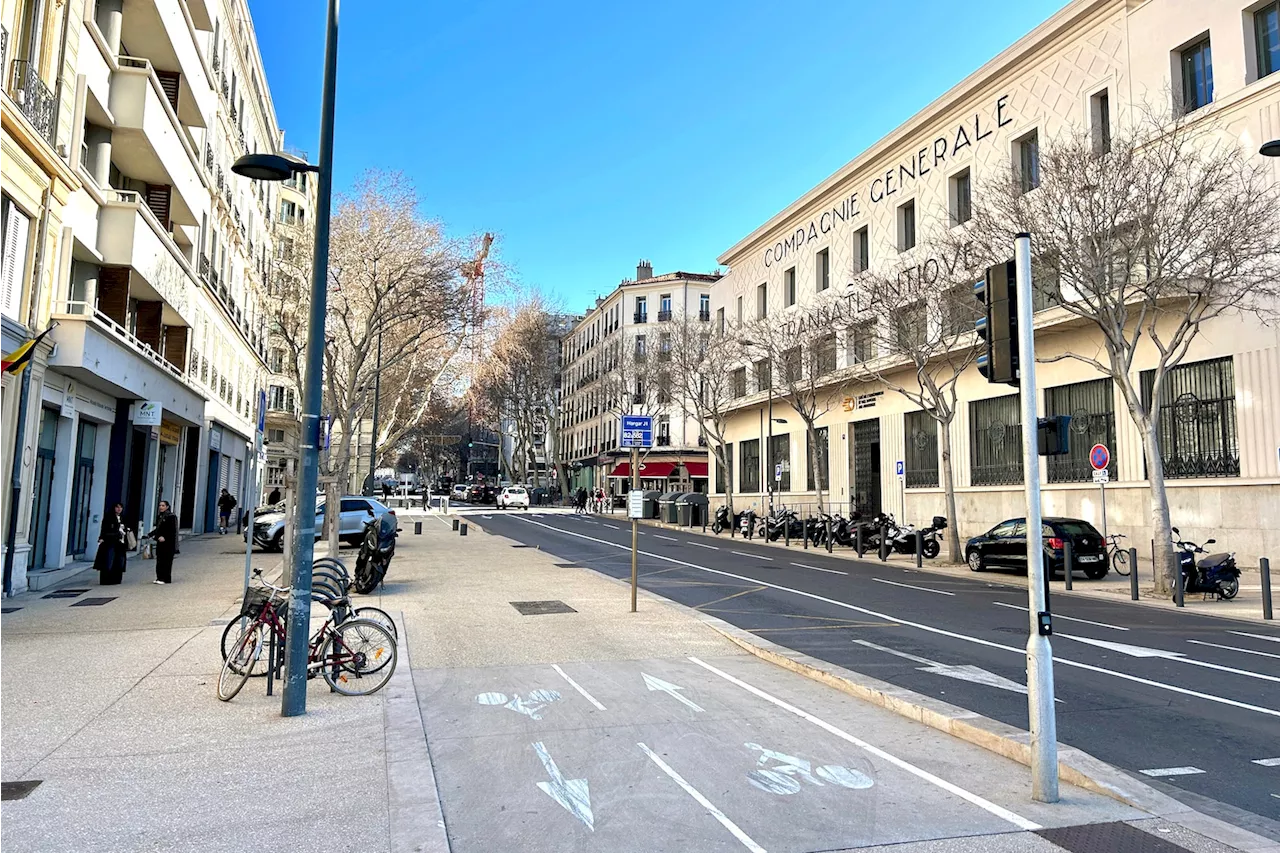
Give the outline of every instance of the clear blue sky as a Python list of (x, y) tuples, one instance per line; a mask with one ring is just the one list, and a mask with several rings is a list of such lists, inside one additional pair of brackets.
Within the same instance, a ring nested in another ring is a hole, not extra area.
[[(455, 234), (491, 230), (499, 236), (502, 257), (524, 281), (557, 295), (574, 311), (633, 274), (638, 258), (651, 258), (656, 271), (711, 271), (721, 252), (1052, 14), (1064, 0), (848, 0), (817, 4), (707, 0), (647, 3), (381, 0), (342, 4), (335, 166), (339, 189), (368, 167), (402, 170), (411, 177), (424, 201), (424, 213), (442, 219)], [(280, 124), (291, 144), (316, 155), (325, 9), (324, 0), (249, 0)]]

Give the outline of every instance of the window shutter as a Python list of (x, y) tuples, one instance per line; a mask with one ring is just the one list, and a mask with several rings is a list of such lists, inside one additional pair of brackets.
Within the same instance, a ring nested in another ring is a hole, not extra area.
[(28, 217), (6, 198), (3, 255), (3, 268), (0, 272), (3, 289), (3, 314), (20, 322), (22, 287), (25, 276), (27, 239), (30, 221)]

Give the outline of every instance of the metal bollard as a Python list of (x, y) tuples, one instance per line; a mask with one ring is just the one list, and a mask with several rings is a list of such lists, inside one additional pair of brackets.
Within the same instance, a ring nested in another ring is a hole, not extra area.
[(414, 534), (419, 536), (422, 532), (422, 521), (416, 521), (414, 527)]
[(1064, 585), (1066, 590), (1071, 590), (1073, 585), (1072, 572), (1075, 564), (1073, 543), (1069, 538), (1064, 541)]
[(1181, 562), (1179, 561), (1177, 568), (1175, 580), (1175, 605), (1180, 608), (1184, 607), (1184, 597), (1185, 593), (1184, 574), (1182, 570)]
[(1137, 568), (1136, 564), (1137, 558), (1137, 548), (1132, 546), (1129, 550), (1130, 580), (1130, 588), (1131, 600), (1135, 601), (1139, 600), (1139, 589)]
[(922, 568), (923, 564), (923, 531), (917, 530), (914, 535), (915, 543), (915, 559), (917, 568)]
[(784, 545), (789, 548), (790, 541), (789, 528), (790, 530), (789, 519), (784, 517), (783, 521), (784, 535)]
[(1270, 565), (1268, 558), (1262, 557), (1259, 561), (1259, 566), (1261, 577), (1262, 596), (1263, 608), (1263, 618), (1268, 621), (1273, 619), (1271, 592)]
[(832, 553), (833, 547), (831, 525), (831, 519), (829, 517), (825, 519), (825, 539), (826, 549), (828, 553)]
[(452, 530), (456, 532), (459, 528), (459, 523), (460, 523), (458, 518), (452, 518)]
[(803, 540), (803, 548), (807, 551), (809, 543), (809, 527), (807, 519), (803, 526), (802, 532)]
[(464, 536), (468, 535), (468, 525), (465, 523), (461, 523), (459, 527), (459, 535)]
[(864, 553), (863, 528), (859, 522), (854, 522), (857, 524), (856, 531), (856, 552), (858, 557), (862, 559)]
[(878, 556), (882, 562), (887, 561), (888, 555), (887, 526), (883, 524), (880, 529), (879, 550)]

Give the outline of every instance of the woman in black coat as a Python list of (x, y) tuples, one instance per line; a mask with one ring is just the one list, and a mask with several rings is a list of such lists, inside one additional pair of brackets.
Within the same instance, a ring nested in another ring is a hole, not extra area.
[(155, 541), (155, 564), (157, 577), (154, 583), (161, 584), (171, 584), (172, 565), (178, 542), (178, 523), (176, 515), (172, 513), (169, 502), (161, 500), (158, 505), (159, 512), (155, 527), (147, 535)]
[(98, 548), (93, 567), (99, 572), (101, 585), (115, 585), (121, 583), (126, 567), (127, 548), (125, 538), (125, 527), (122, 519), (123, 505), (117, 502), (105, 515), (98, 540)]

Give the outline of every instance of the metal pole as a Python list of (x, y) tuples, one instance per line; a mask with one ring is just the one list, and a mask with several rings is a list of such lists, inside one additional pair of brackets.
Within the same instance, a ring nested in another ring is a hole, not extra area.
[(1066, 590), (1072, 590), (1073, 586), (1072, 570), (1074, 565), (1074, 550), (1072, 540), (1068, 538), (1064, 540), (1064, 585)]
[(252, 552), (254, 541), (254, 521), (259, 491), (258, 480), (258, 461), (262, 446), (263, 434), (261, 430), (255, 430), (255, 437), (252, 462), (250, 470), (250, 496), (248, 502), (248, 528), (246, 532), (246, 541), (243, 591), (246, 596), (249, 588), (251, 573)]
[[(770, 359), (768, 399), (768, 448), (764, 457), (769, 460), (766, 470), (766, 476), (770, 473), (772, 466), (776, 464), (773, 460), (772, 446), (773, 432), (772, 434), (773, 414), (772, 373), (773, 366)], [(774, 506), (774, 491), (779, 480), (767, 480), (768, 488), (768, 515), (772, 517)]]
[(1137, 548), (1132, 546), (1129, 550), (1130, 580), (1130, 586), (1131, 600), (1135, 601), (1139, 600), (1139, 586), (1137, 568)]
[(1178, 608), (1184, 607), (1185, 584), (1185, 575), (1182, 569), (1180, 560), (1176, 577), (1175, 598), (1175, 603)]
[(378, 333), (376, 348), (376, 362), (375, 373), (370, 455), (369, 494), (374, 497), (377, 493), (375, 486), (376, 465), (378, 460), (377, 448), (380, 394), (380, 376), (382, 352), (382, 334), (381, 329)]
[(1024, 483), (1027, 500), (1026, 516), (1029, 611), (1029, 636), (1027, 644), (1028, 698), (1031, 742), (1032, 798), (1042, 802), (1057, 802), (1059, 797), (1053, 666), (1044, 582), (1045, 576), (1037, 430), (1037, 395), (1035, 373), (1030, 235), (1024, 232), (1017, 235), (1015, 245), (1020, 378), (1021, 389)]
[(16, 544), (16, 533), (21, 502), (21, 490), (24, 456), (23, 452), (32, 367), (29, 362), (22, 372), (20, 388), (11, 476), (11, 492), (5, 539), (5, 552), (3, 566), (3, 592), (5, 596), (13, 595), (12, 579)]
[(1270, 566), (1269, 559), (1263, 556), (1259, 561), (1259, 566), (1261, 578), (1261, 586), (1263, 610), (1263, 618), (1266, 620), (1273, 620), (1273, 615), (1271, 589)]
[[(638, 519), (632, 517), (631, 522), (631, 595), (630, 602), (631, 612), (637, 612), (638, 564)], [(638, 490), (640, 485), (639, 472), (639, 451), (637, 447), (632, 447), (631, 452), (630, 472), (631, 476), (631, 490)]]
[(1105, 496), (1105, 483), (1100, 483), (1100, 492), (1101, 512), (1104, 541), (1108, 537), (1107, 524), (1106, 499)]
[(923, 534), (921, 530), (916, 530), (914, 535), (915, 555), (915, 560), (917, 568), (922, 568), (923, 564)]
[(315, 517), (323, 369), (331, 199), (333, 174), (333, 147), (337, 68), (339, 0), (328, 0), (325, 57), (319, 145), (319, 167), (311, 285), (300, 441), (296, 558), (293, 562), (286, 643), (287, 672), (283, 691), (282, 716), (294, 716), (306, 713), (307, 671), (315, 529)]

